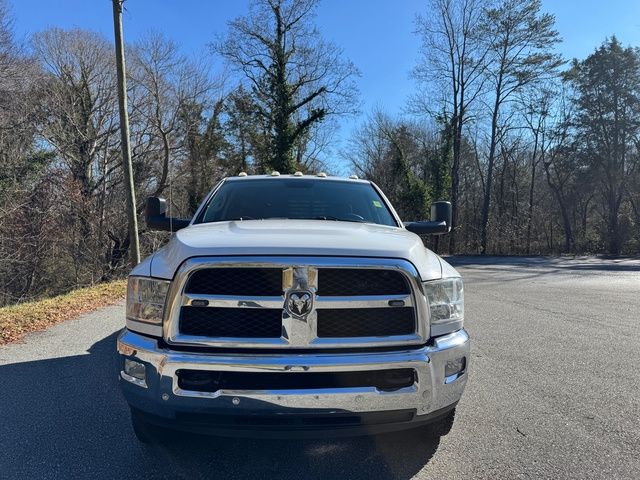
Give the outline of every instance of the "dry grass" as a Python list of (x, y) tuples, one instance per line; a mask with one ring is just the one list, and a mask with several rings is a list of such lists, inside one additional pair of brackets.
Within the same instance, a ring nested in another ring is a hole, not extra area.
[(0, 308), (0, 345), (20, 340), (26, 333), (43, 330), (51, 326), (73, 318), (101, 307), (117, 303), (126, 297), (126, 280), (120, 280), (75, 290), (66, 294), (46, 299)]

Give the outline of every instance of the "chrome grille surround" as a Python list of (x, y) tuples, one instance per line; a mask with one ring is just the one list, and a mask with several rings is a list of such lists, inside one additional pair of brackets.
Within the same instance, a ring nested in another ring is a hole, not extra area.
[[(321, 257), (244, 256), (240, 257), (197, 257), (186, 260), (177, 271), (170, 288), (163, 326), (163, 338), (170, 345), (219, 347), (224, 348), (262, 348), (266, 349), (307, 348), (353, 348), (388, 346), (417, 345), (426, 343), (429, 337), (429, 327), (428, 310), (419, 275), (414, 266), (406, 260), (395, 259), (339, 257)], [(284, 307), (287, 292), (303, 288), (316, 294), (317, 288), (318, 271), (323, 268), (368, 269), (389, 269), (398, 271), (406, 278), (411, 290), (409, 294), (395, 295), (376, 295), (341, 297), (324, 297), (315, 295), (313, 309), (305, 318), (301, 319), (288, 314)], [(183, 334), (179, 329), (181, 308), (198, 300), (206, 300), (209, 307), (236, 308), (274, 308), (282, 310), (282, 335), (278, 338), (248, 338), (222, 337), (218, 338)], [(374, 337), (345, 337), (319, 338), (317, 334), (317, 309), (337, 309), (398, 308), (389, 305), (389, 301), (402, 301), (404, 307), (413, 307), (416, 321), (416, 329), (412, 334)], [(195, 271), (206, 268), (275, 268), (283, 269), (283, 295), (259, 297), (251, 296), (216, 295), (185, 293), (185, 287), (190, 276)], [(301, 271), (306, 271), (306, 277), (300, 278)]]

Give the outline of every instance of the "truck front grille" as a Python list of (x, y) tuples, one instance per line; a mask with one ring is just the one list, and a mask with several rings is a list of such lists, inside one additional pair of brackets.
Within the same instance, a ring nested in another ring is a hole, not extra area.
[[(261, 296), (282, 295), (282, 269), (272, 268), (209, 268), (199, 270), (193, 273), (189, 279), (185, 288), (185, 293), (221, 295)], [(319, 270), (318, 289), (317, 294), (323, 296), (355, 296), (378, 295), (397, 295), (410, 293), (410, 288), (404, 276), (399, 271), (374, 269), (329, 269)]]
[(366, 269), (357, 269), (346, 268), (342, 269), (321, 269), (318, 273), (318, 295), (325, 296), (355, 296), (378, 295), (389, 295), (410, 294), (410, 289), (409, 284), (405, 278), (400, 272), (392, 270)]
[(403, 307), (399, 308), (338, 309), (325, 309), (317, 311), (317, 333), (319, 338), (342, 338), (376, 336), (386, 336), (409, 335), (415, 331), (415, 322), (414, 309), (410, 307)]
[(229, 257), (224, 259), (198, 258), (187, 260), (174, 279), (175, 295), (171, 298), (165, 338), (169, 344), (217, 347), (248, 348), (335, 348), (415, 345), (427, 342), (428, 334), (419, 304), (424, 299), (416, 270), (409, 262), (393, 259), (282, 257)]
[(190, 277), (185, 287), (185, 293), (220, 295), (259, 296), (282, 295), (282, 269), (274, 268), (207, 268), (195, 271)]
[(211, 337), (256, 338), (279, 338), (282, 333), (282, 310), (270, 309), (249, 309), (215, 308), (186, 306), (181, 308), (180, 327), (181, 332), (188, 335)]
[(215, 392), (219, 390), (231, 390), (235, 391), (250, 390), (295, 390), (349, 388), (372, 387), (382, 391), (392, 391), (412, 386), (416, 380), (415, 369), (398, 369), (342, 372), (311, 372), (307, 373), (295, 372), (243, 372), (196, 370), (180, 370), (176, 372), (178, 379), (178, 386), (185, 390), (207, 392)]

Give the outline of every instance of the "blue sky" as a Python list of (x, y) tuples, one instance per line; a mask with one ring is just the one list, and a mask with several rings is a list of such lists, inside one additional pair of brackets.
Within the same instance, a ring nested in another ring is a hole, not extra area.
[[(324, 36), (342, 47), (346, 56), (358, 66), (362, 74), (359, 83), (365, 114), (377, 105), (392, 113), (400, 113), (415, 86), (408, 75), (416, 60), (419, 42), (413, 33), (415, 13), (427, 14), (425, 0), (324, 0), (319, 7), (316, 24)], [(131, 42), (149, 30), (160, 30), (183, 46), (185, 52), (194, 55), (207, 55), (206, 46), (216, 35), (225, 31), (227, 21), (246, 12), (247, 0), (127, 0), (124, 18), (125, 38)], [(640, 46), (640, 0), (543, 0), (543, 9), (556, 16), (556, 27), (565, 41), (558, 48), (566, 58), (584, 58), (607, 37), (615, 34), (624, 45)], [(50, 26), (87, 28), (101, 32), (112, 39), (111, 0), (8, 0), (14, 15), (16, 34), (27, 39), (29, 34)], [(342, 122), (341, 139), (346, 138), (353, 125), (362, 119), (352, 119)]]

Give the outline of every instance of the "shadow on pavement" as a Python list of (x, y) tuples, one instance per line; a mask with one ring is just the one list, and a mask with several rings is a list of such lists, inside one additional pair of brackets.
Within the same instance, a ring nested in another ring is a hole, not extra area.
[(179, 435), (177, 444), (149, 447), (138, 444), (131, 429), (128, 408), (119, 391), (114, 354), (116, 337), (115, 333), (94, 344), (86, 355), (66, 357), (0, 366), (0, 463), (4, 478), (235, 478), (411, 478), (427, 464), (437, 449), (440, 440), (426, 438), (420, 430), (383, 436), (330, 440), (298, 440), (294, 441), (233, 439)]

